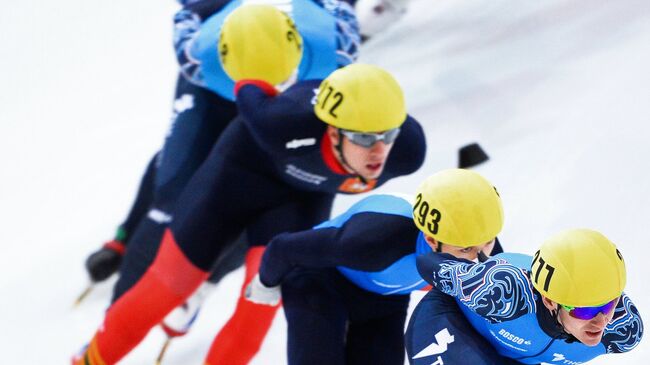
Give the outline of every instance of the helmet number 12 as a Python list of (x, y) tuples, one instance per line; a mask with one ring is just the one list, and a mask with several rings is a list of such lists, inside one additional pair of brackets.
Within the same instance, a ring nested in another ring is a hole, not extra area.
[(335, 91), (329, 84), (325, 83), (322, 88), (322, 94), (326, 93), (321, 103), (321, 109), (325, 109), (328, 101), (331, 98), (333, 104), (329, 109), (329, 114), (335, 118), (339, 117), (335, 113), (336, 109), (340, 106), (344, 98), (343, 94), (339, 91)]

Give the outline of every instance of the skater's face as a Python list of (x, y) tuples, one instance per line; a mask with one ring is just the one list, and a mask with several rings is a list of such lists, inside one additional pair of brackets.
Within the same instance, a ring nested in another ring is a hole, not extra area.
[(606, 313), (600, 312), (591, 319), (581, 319), (571, 316), (569, 311), (560, 306), (556, 302), (544, 297), (543, 300), (545, 306), (552, 311), (559, 310), (558, 321), (563, 327), (566, 332), (576, 337), (579, 341), (588, 346), (596, 346), (601, 342), (605, 327), (612, 319), (615, 311), (614, 309), (619, 300), (617, 298), (614, 304)]
[[(342, 159), (337, 150), (335, 153), (346, 170), (350, 173), (356, 173), (365, 179), (370, 180), (378, 178), (384, 170), (386, 161), (394, 144), (394, 140), (399, 132), (393, 132), (360, 134), (354, 135), (346, 131), (342, 131), (330, 126), (328, 129), (328, 134), (333, 146), (338, 146), (340, 141), (343, 157)], [(377, 139), (371, 144), (366, 142), (371, 141)], [(346, 133), (351, 135), (346, 137)]]
[(463, 248), (442, 243), (441, 244), (433, 238), (425, 235), (425, 239), (434, 252), (447, 253), (456, 257), (472, 261), (478, 261), (479, 255), (481, 253), (488, 257), (491, 255), (495, 243), (495, 239), (492, 240), (480, 245)]

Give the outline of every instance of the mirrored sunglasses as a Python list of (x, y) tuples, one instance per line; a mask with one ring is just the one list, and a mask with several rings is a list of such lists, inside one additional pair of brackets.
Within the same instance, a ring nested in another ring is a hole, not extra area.
[(367, 148), (371, 147), (379, 141), (383, 141), (386, 144), (390, 144), (394, 142), (398, 136), (400, 132), (400, 128), (396, 128), (384, 132), (378, 133), (366, 133), (350, 131), (341, 129), (340, 132), (346, 137), (353, 143), (362, 147)]
[(561, 307), (568, 311), (568, 312), (571, 317), (583, 320), (589, 320), (595, 318), (600, 312), (607, 316), (614, 309), (618, 301), (618, 298), (616, 298), (611, 301), (602, 305), (593, 307), (573, 307), (569, 306), (561, 305)]

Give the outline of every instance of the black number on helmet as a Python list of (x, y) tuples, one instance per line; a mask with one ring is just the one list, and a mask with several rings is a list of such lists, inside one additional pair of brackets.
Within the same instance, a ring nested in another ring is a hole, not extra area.
[(531, 266), (531, 270), (534, 270), (540, 254), (540, 253), (539, 249), (534, 255), (534, 259)]
[(297, 38), (295, 32), (292, 30), (288, 30), (286, 36), (288, 41), (296, 44), (298, 50), (300, 50), (301, 49), (301, 45)]
[(323, 92), (325, 92), (324, 90), (327, 90), (327, 94), (321, 102), (321, 109), (325, 109), (325, 105), (331, 94), (333, 90), (327, 83), (324, 83), (323, 85)]
[(223, 63), (224, 61), (225, 56), (228, 54), (228, 47), (226, 43), (223, 43), (220, 50), (220, 53), (222, 60)]
[(418, 207), (422, 200), (422, 195), (421, 193), (416, 196), (416, 202), (413, 208), (413, 212), (415, 213)]
[[(422, 200), (422, 195), (421, 193), (416, 196), (416, 200), (415, 204), (413, 208), (414, 215), (417, 219), (421, 226), (426, 227), (427, 230), (433, 234), (437, 234), (439, 227), (439, 223), (441, 219), (441, 212), (434, 208), (430, 208), (429, 204), (425, 201), (424, 203)], [(427, 222), (427, 219), (430, 215), (431, 219)]]
[(436, 234), (437, 234), (439, 227), (439, 223), (441, 219), (441, 215), (440, 211), (434, 208), (433, 208), (430, 213), (432, 217), (431, 221), (428, 223), (427, 227), (431, 233)]
[[(533, 262), (531, 267), (535, 271), (534, 280), (536, 284), (539, 284), (539, 277), (544, 267), (547, 271), (547, 273), (543, 289), (544, 291), (548, 291), (550, 284), (551, 279), (554, 273), (555, 269), (554, 267), (546, 263), (544, 259), (540, 255), (540, 251), (536, 251)], [(535, 269), (535, 264), (539, 263), (536, 270)]]
[(335, 110), (339, 107), (342, 102), (344, 98), (343, 94), (339, 91), (335, 91), (328, 83), (323, 83), (322, 88), (323, 91), (320, 93), (327, 93), (324, 98), (320, 101), (321, 109), (326, 109), (326, 105), (331, 96), (334, 103), (329, 109), (329, 114), (336, 118), (339, 117), (335, 114)]
[(333, 100), (335, 100), (335, 102), (331, 109), (330, 108), (329, 114), (336, 118), (337, 118), (337, 115), (334, 113), (337, 108), (339, 107), (343, 100), (343, 94), (339, 92), (336, 92), (333, 96)]
[(293, 30), (297, 32), (297, 28), (296, 28), (295, 24), (291, 18), (287, 17), (286, 16), (286, 20), (289, 27)]
[(619, 250), (617, 249), (616, 248), (616, 253), (618, 257), (621, 261), (624, 261), (623, 257)]
[(548, 264), (546, 264), (546, 269), (548, 272), (544, 285), (544, 291), (548, 291), (549, 285), (555, 269), (554, 267)]
[(541, 262), (541, 263), (537, 268), (534, 279), (536, 283), (538, 280), (538, 278), (541, 271), (541, 266), (543, 265), (544, 261), (544, 260), (539, 257), (539, 251), (538, 251), (535, 256), (535, 259), (534, 259), (532, 268), (534, 269), (535, 265), (537, 262)]
[(419, 223), (423, 226), (425, 226), (426, 218), (429, 212), (429, 205), (426, 201), (421, 203), (418, 210), (418, 217)]

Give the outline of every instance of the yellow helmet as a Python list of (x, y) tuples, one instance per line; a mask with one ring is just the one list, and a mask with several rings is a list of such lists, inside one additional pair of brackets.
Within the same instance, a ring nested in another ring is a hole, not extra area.
[(315, 113), (319, 119), (332, 126), (347, 130), (361, 132), (381, 132), (399, 127), (406, 119), (406, 109), (403, 92), (396, 80), (386, 71), (376, 66), (364, 64), (352, 64), (332, 72), (321, 84), (318, 91), (317, 102), (314, 108)]
[(626, 281), (626, 271), (623, 257), (614, 244), (599, 232), (586, 229), (570, 229), (562, 232), (545, 241), (535, 255), (531, 269), (531, 279), (534, 287), (544, 296), (562, 305), (577, 307), (590, 307), (602, 305), (616, 298), (622, 294)]
[(230, 13), (225, 19), (222, 25), (218, 47), (221, 65), (228, 76), (235, 81), (246, 79), (263, 80), (273, 85), (277, 85), (289, 79), (298, 66), (302, 57), (303, 45), (302, 39), (291, 18), (281, 11), (271, 5), (247, 4), (239, 7)]
[(502, 204), (499, 194), (490, 182), (476, 172), (462, 169), (448, 169), (439, 172), (427, 178), (419, 187), (416, 192), (416, 200), (413, 210), (413, 216), (416, 226), (426, 235), (434, 238), (442, 243), (464, 248), (483, 244), (495, 238), (502, 228), (504, 220)]

